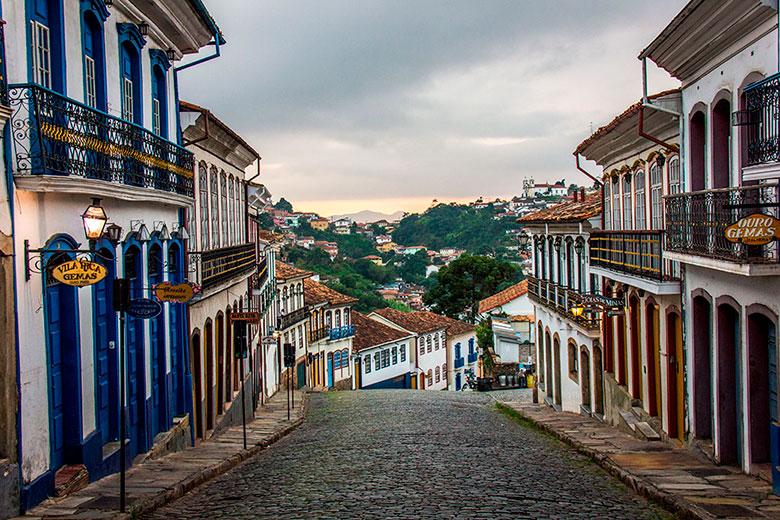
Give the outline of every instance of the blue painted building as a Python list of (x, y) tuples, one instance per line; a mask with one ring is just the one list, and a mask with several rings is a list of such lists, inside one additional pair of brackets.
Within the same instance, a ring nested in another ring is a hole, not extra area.
[[(60, 470), (69, 466), (87, 472), (90, 482), (119, 470), (120, 414), (127, 416), (128, 460), (151, 449), (158, 434), (181, 435), (192, 405), (186, 361), (186, 310), (182, 304), (164, 303), (161, 314), (153, 319), (127, 319), (127, 399), (119, 403), (119, 323), (112, 306), (112, 281), (116, 276), (130, 278), (132, 298), (151, 297), (151, 286), (164, 281), (176, 283), (186, 280), (187, 214), (193, 204), (193, 155), (180, 146), (177, 84), (174, 62), (222, 37), (200, 0), (143, 2), (134, 0), (114, 1), (110, 8), (101, 0), (8, 0), (2, 2), (8, 86), (9, 128), (5, 135), (6, 189), (12, 204), (12, 225), (18, 337), (16, 341), (19, 421), (17, 427), (21, 509), (29, 508), (51, 494), (65, 479)], [(80, 288), (66, 285), (52, 275), (52, 267), (76, 259), (91, 259), (105, 266), (107, 277), (96, 284)], [(94, 244), (97, 254), (78, 252), (89, 248), (80, 217), (93, 198), (98, 198), (116, 234), (109, 239), (108, 233)]]

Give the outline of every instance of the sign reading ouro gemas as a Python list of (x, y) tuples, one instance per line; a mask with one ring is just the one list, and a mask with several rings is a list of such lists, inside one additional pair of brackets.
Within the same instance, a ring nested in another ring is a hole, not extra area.
[(65, 284), (77, 287), (85, 287), (96, 283), (104, 279), (107, 274), (106, 268), (100, 264), (94, 262), (83, 260), (75, 260), (62, 263), (53, 268), (52, 275), (55, 279)]
[(726, 228), (725, 237), (732, 242), (741, 242), (747, 245), (764, 245), (772, 241), (780, 238), (780, 221), (772, 216), (759, 213), (755, 213), (745, 217)]

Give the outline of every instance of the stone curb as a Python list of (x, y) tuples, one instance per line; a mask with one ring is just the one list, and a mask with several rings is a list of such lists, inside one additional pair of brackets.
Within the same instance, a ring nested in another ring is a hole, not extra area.
[(713, 520), (712, 516), (699, 510), (691, 502), (659, 489), (648, 481), (629, 472), (618, 465), (608, 455), (590, 448), (573, 438), (528, 415), (522, 411), (502, 402), (501, 404), (508, 407), (535, 424), (539, 428), (547, 432), (560, 441), (576, 449), (576, 451), (587, 456), (606, 471), (642, 497), (653, 500), (672, 513), (677, 514), (677, 518), (688, 520)]
[(293, 431), (303, 423), (306, 409), (307, 394), (304, 392), (299, 411), (300, 416), (289, 424), (260, 441), (255, 445), (231, 456), (217, 465), (204, 469), (187, 479), (177, 484), (171, 489), (139, 501), (130, 507), (130, 512), (123, 515), (117, 515), (117, 519), (128, 520), (151, 512), (183, 496), (195, 488), (235, 467), (244, 461), (258, 454)]

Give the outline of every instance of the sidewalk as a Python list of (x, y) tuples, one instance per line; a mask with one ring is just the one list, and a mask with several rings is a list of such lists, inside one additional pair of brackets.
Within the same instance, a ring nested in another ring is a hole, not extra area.
[(658, 502), (671, 511), (678, 513), (679, 518), (708, 519), (731, 518), (780, 518), (780, 498), (772, 494), (771, 486), (764, 481), (744, 474), (735, 467), (717, 465), (684, 449), (675, 449), (663, 443), (641, 441), (593, 418), (566, 412), (557, 412), (546, 406), (515, 402), (503, 402), (508, 406), (567, 444), (588, 455), (598, 464), (640, 494)]
[(127, 519), (146, 513), (180, 497), (197, 486), (229, 470), (248, 458), (258, 453), (300, 425), (303, 420), (304, 392), (295, 391), (295, 408), (291, 413), (291, 421), (287, 420), (287, 396), (285, 390), (280, 390), (262, 408), (258, 408), (252, 421), (247, 423), (247, 450), (243, 450), (243, 434), (242, 425), (230, 427), (222, 433), (193, 447), (155, 460), (147, 461), (128, 469), (126, 476), (127, 512), (124, 516), (119, 511), (119, 474), (114, 474), (90, 484), (85, 488), (57, 501), (50, 498), (18, 519), (23, 520), (57, 518), (90, 519), (116, 518)]

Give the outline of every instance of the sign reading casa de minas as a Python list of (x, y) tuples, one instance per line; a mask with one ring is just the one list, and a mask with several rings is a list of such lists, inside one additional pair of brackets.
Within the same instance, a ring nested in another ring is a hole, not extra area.
[(54, 267), (52, 274), (55, 279), (65, 284), (77, 287), (85, 287), (96, 283), (104, 279), (107, 275), (107, 271), (105, 267), (97, 263), (83, 260), (76, 260), (63, 263)]
[(759, 213), (755, 213), (745, 217), (726, 228), (725, 233), (726, 238), (732, 242), (741, 242), (747, 245), (763, 245), (780, 238), (780, 221), (772, 216)]

